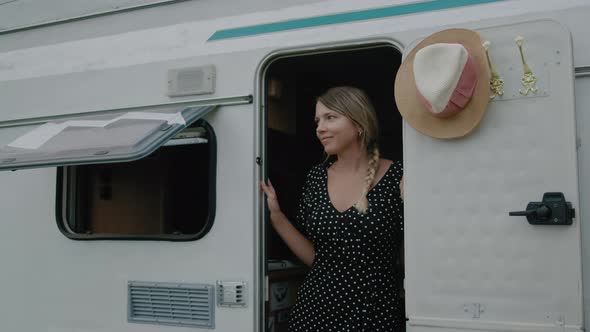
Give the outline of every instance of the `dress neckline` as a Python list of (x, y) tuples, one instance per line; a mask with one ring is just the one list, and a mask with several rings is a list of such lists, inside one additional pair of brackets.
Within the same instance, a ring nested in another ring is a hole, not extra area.
[[(335, 207), (329, 194), (328, 185), (328, 174), (327, 169), (335, 162), (331, 161), (327, 166), (322, 167), (324, 174), (324, 180), (323, 182), (325, 191), (325, 195), (329, 205), (338, 215), (344, 214), (350, 210), (354, 208), (354, 204), (342, 211), (340, 211)], [(388, 168), (383, 175), (375, 185), (367, 191), (367, 196), (376, 188), (380, 185), (388, 174), (392, 170), (394, 162), (392, 162), (388, 167)]]

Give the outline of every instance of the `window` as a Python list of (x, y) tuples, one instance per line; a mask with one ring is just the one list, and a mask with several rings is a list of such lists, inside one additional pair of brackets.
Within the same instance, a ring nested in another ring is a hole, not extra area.
[(58, 195), (62, 200), (58, 205), (62, 212), (58, 217), (61, 230), (69, 237), (77, 239), (138, 239), (193, 240), (201, 237), (210, 229), (215, 209), (215, 143), (213, 131), (204, 121), (200, 121), (145, 158), (131, 162), (60, 167), (58, 174), (58, 188), (62, 188)]
[(0, 149), (0, 168), (7, 169), (58, 166), (56, 206), (58, 226), (65, 235), (73, 239), (141, 239), (186, 241), (200, 238), (211, 228), (215, 211), (216, 140), (213, 130), (207, 122), (199, 118), (212, 110), (213, 106), (160, 111), (156, 112), (134, 112), (95, 116), (87, 116), (66, 121), (47, 123), (27, 131), (17, 130), (18, 136)]

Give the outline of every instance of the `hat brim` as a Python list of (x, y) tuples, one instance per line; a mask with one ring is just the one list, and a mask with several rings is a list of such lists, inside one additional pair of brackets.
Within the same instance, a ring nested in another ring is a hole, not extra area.
[[(420, 42), (408, 55), (401, 65), (396, 76), (394, 88), (397, 107), (403, 118), (416, 130), (426, 135), (436, 138), (445, 139), (463, 137), (473, 130), (479, 124), (486, 110), (489, 100), (489, 81), (490, 75), (486, 57), (479, 34), (474, 31), (466, 29), (449, 29), (432, 34)], [(471, 99), (465, 108), (450, 118), (440, 118), (433, 115), (419, 99), (413, 71), (414, 58), (417, 51), (431, 44), (437, 43), (458, 43), (463, 45), (474, 58), (478, 68), (479, 76)]]

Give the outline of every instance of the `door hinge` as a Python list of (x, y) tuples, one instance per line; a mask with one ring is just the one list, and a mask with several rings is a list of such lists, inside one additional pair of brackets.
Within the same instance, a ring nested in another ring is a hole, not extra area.
[(269, 279), (268, 275), (265, 276), (264, 287), (264, 300), (268, 302), (270, 300), (269, 295)]

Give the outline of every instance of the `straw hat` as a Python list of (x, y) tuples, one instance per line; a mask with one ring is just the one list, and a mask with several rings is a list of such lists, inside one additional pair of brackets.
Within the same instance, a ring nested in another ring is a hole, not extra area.
[(489, 71), (485, 54), (479, 34), (471, 30), (463, 29), (449, 29), (432, 34), (419, 43), (407, 56), (398, 71), (395, 82), (395, 98), (399, 111), (404, 119), (416, 130), (431, 137), (445, 139), (465, 136), (478, 125), (483, 116), (489, 101)]

